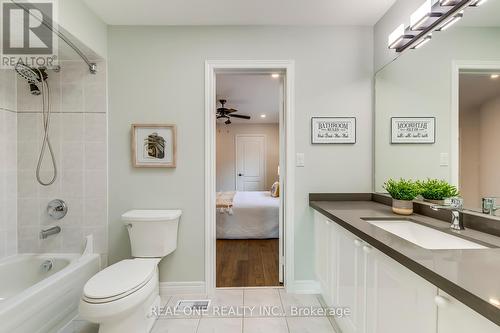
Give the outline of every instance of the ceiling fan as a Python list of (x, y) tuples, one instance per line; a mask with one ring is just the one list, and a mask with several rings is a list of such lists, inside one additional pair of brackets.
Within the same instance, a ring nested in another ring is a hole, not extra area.
[(227, 101), (228, 100), (222, 99), (219, 100), (221, 107), (217, 109), (216, 113), (217, 117), (217, 119), (226, 119), (225, 124), (228, 125), (232, 123), (231, 121), (231, 117), (249, 120), (252, 117), (245, 115), (241, 115), (235, 114), (233, 113), (238, 112), (238, 110), (230, 108), (226, 108), (225, 105)]

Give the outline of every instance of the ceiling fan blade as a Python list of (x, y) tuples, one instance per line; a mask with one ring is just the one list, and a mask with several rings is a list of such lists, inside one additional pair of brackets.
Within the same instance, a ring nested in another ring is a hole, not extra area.
[(234, 109), (226, 109), (226, 112), (231, 113), (238, 112), (238, 110)]
[(251, 119), (251, 117), (246, 115), (239, 115), (235, 114), (231, 114), (228, 116), (232, 117), (244, 119), (248, 119), (247, 120)]

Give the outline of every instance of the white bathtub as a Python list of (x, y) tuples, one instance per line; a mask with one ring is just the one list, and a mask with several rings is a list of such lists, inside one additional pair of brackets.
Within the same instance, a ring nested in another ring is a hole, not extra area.
[[(91, 236), (87, 241), (87, 246), (83, 255), (79, 254), (21, 254), (0, 260), (0, 333), (35, 333), (56, 332), (65, 325), (77, 315), (79, 302), (85, 282), (100, 270), (100, 258), (98, 254), (92, 253), (92, 241)], [(51, 270), (46, 271), (40, 266), (47, 260), (52, 260), (53, 266)]]

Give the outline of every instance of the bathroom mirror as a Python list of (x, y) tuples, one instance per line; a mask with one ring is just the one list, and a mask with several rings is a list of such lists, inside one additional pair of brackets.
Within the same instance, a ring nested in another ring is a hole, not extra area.
[[(410, 178), (416, 180), (435, 178), (445, 180), (457, 186), (464, 200), (466, 209), (482, 211), (482, 198), (500, 197), (500, 7), (500, 1), (490, 1), (477, 8), (466, 8), (462, 20), (446, 31), (434, 32), (432, 40), (419, 50), (408, 50), (377, 73), (375, 79), (375, 155), (374, 192), (384, 192), (383, 185), (388, 178)], [(490, 201), (490, 205), (500, 205), (500, 199)]]

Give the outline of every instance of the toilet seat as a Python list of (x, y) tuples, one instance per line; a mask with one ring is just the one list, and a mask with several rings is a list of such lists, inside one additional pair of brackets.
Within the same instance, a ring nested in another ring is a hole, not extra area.
[(136, 292), (145, 286), (155, 275), (158, 263), (161, 259), (157, 258), (146, 259), (140, 258), (124, 260), (110, 266), (101, 271), (90, 279), (86, 284), (83, 291), (83, 300), (88, 303), (99, 304), (113, 302), (128, 296)]

